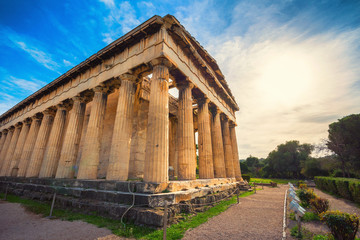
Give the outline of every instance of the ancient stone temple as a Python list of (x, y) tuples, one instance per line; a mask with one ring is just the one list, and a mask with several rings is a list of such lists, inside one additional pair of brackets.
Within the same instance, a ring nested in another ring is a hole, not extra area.
[(168, 15), (164, 17), (155, 16), (104, 48), (13, 107), (0, 117), (0, 175), (20, 179), (73, 179), (80, 180), (125, 181), (131, 179), (144, 183), (161, 184), (161, 189), (184, 182), (192, 184), (198, 182), (208, 186), (215, 182), (228, 183), (242, 180), (240, 168), (235, 130), (235, 113), (239, 108), (216, 62), (173, 16)]

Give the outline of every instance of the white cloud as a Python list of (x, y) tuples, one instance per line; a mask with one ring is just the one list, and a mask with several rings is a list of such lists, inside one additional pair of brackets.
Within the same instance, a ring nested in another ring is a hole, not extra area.
[(65, 66), (74, 66), (74, 64), (69, 61), (65, 59), (63, 59), (63, 62)]
[(118, 4), (113, 1), (105, 1), (101, 0), (106, 6), (109, 13), (104, 19), (104, 21), (108, 29), (102, 35), (104, 36), (103, 41), (108, 44), (125, 34), (141, 23), (136, 16), (136, 12), (130, 2), (126, 1), (122, 2)]
[(20, 47), (20, 48), (26, 52), (34, 59), (45, 67), (49, 69), (54, 71), (57, 67), (58, 69), (58, 64), (52, 60), (51, 56), (33, 46), (29, 46), (24, 42), (20, 41), (16, 41), (15, 44)]
[(23, 90), (31, 92), (31, 93), (37, 91), (47, 83), (40, 81), (33, 78), (31, 81), (18, 78), (11, 76), (10, 76), (8, 80), (10, 82), (16, 85), (16, 87), (18, 87), (22, 89)]

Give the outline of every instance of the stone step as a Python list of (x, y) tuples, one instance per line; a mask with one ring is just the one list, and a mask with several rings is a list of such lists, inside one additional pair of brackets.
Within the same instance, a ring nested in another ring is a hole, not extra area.
[(72, 197), (84, 200), (86, 199), (120, 204), (132, 204), (135, 200), (135, 205), (150, 206), (156, 206), (156, 202), (167, 201), (171, 204), (174, 200), (174, 194), (154, 194), (134, 193), (118, 191), (103, 190), (93, 189), (88, 189), (76, 187), (64, 187), (43, 185), (31, 183), (24, 183), (14, 182), (0, 181), (0, 185), (4, 189), (7, 184), (10, 189), (16, 190), (18, 196), (23, 196), (21, 195), (28, 196), (46, 194), (52, 194), (55, 192), (59, 195)]

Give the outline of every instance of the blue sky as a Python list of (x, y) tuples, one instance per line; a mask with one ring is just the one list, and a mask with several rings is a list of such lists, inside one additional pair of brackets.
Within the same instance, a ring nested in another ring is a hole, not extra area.
[(310, 143), (318, 143), (327, 136), (328, 124), (346, 115), (360, 112), (360, 1), (293, 1), (289, 0), (277, 1), (123, 1), (112, 0), (85, 1), (12, 0), (0, 2), (0, 111), (1, 114), (26, 97), (152, 16), (173, 14), (218, 62), (240, 107), (240, 111), (236, 114), (238, 126), (237, 131), (240, 157), (245, 158), (251, 154), (260, 157), (264, 157), (279, 144), (294, 139)]

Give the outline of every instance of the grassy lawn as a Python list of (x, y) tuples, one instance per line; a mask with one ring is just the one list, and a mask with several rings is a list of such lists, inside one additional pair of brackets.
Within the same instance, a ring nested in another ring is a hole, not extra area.
[[(122, 225), (119, 220), (115, 220), (94, 215), (88, 215), (72, 212), (68, 210), (54, 209), (53, 216), (60, 219), (70, 221), (79, 220), (93, 224), (99, 227), (104, 227), (110, 229), (115, 235), (126, 237), (132, 237), (138, 239), (163, 239), (163, 230), (158, 230), (146, 227), (141, 227), (127, 222), (125, 229)], [(210, 218), (217, 215), (226, 210), (232, 205), (236, 203), (237, 199), (235, 194), (231, 199), (219, 202), (220, 203), (204, 212), (199, 213), (196, 215), (184, 215), (184, 220), (183, 220), (176, 224), (171, 225), (167, 230), (167, 239), (181, 239), (186, 231), (191, 228), (194, 228), (204, 223)], [(48, 216), (50, 211), (50, 204), (22, 198), (12, 195), (7, 195), (7, 202), (20, 203), (29, 210), (37, 214), (40, 214), (44, 216)], [(253, 190), (248, 192), (244, 192), (238, 196), (244, 197), (254, 194)], [(0, 198), (4, 198), (4, 194), (0, 194)]]
[(251, 177), (250, 182), (261, 183), (266, 183), (275, 182), (279, 184), (287, 184), (289, 182), (293, 183), (294, 184), (295, 184), (299, 181), (295, 179), (272, 179), (256, 178), (252, 178)]

